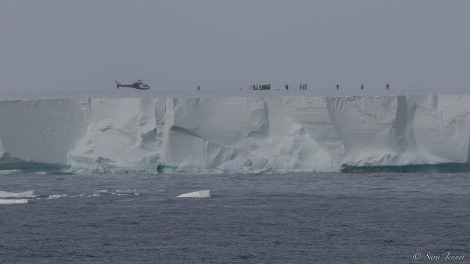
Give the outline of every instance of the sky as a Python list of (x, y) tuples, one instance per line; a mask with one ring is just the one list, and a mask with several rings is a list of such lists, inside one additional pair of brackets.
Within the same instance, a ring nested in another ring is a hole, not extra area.
[(272, 83), (273, 87), (296, 86), (300, 83), (308, 83), (312, 89), (331, 88), (337, 84), (346, 89), (357, 89), (362, 83), (369, 87), (382, 87), (389, 82), (392, 87), (430, 89), (442, 91), (469, 90), (470, 54), (469, 14), (470, 0), (294, 0), (127, 0), (1, 0), (0, 5), (0, 91), (87, 91), (116, 92), (114, 79), (125, 83), (140, 79), (148, 80), (153, 90), (177, 90), (194, 89), (199, 85), (205, 89), (249, 88), (250, 84)]

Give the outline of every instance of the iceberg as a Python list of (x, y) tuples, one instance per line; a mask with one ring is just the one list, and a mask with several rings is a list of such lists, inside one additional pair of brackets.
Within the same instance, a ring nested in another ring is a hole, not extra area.
[(69, 165), (72, 171), (111, 172), (175, 173), (184, 172), (238, 173), (281, 172), (339, 172), (343, 166), (391, 166), (415, 164), (466, 163), (470, 162), (470, 95), (391, 95), (387, 96), (345, 96), (341, 97), (293, 96), (249, 97), (245, 96), (217, 97), (82, 98), (0, 101), (0, 164), (18, 160)]

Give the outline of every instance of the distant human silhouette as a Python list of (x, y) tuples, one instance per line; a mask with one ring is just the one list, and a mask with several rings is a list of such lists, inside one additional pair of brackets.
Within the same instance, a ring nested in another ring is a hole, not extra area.
[(362, 91), (364, 87), (364, 86), (362, 83), (361, 88)]
[(337, 84), (336, 87), (337, 90), (339, 90), (339, 84)]
[(387, 91), (389, 88), (389, 84), (387, 84), (386, 87)]
[(200, 86), (198, 84), (197, 90), (199, 91), (200, 90)]

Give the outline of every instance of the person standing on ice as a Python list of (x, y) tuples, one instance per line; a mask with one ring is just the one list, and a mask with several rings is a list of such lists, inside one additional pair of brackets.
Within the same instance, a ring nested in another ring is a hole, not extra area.
[(200, 86), (198, 84), (197, 90), (199, 91), (200, 90)]

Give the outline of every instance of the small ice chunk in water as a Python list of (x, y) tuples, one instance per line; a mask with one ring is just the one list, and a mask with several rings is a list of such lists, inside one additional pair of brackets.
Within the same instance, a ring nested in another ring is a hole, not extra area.
[(210, 190), (200, 190), (202, 191), (198, 191), (187, 193), (182, 194), (177, 196), (177, 198), (209, 198), (211, 197), (210, 192)]
[(28, 199), (0, 199), (0, 204), (24, 204), (28, 203)]
[(0, 198), (30, 198), (35, 197), (34, 192), (35, 191), (28, 191), (17, 193), (10, 192), (4, 191), (0, 191)]

